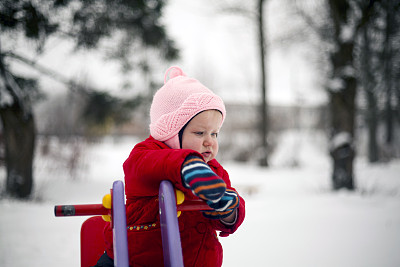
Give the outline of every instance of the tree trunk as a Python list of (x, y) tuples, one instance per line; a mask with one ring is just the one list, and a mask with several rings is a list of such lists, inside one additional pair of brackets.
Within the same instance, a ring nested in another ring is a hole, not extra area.
[(377, 138), (377, 128), (378, 116), (377, 103), (375, 91), (376, 84), (373, 77), (372, 72), (373, 65), (370, 59), (371, 59), (370, 39), (368, 35), (368, 23), (362, 29), (363, 33), (362, 37), (361, 66), (361, 82), (366, 93), (367, 98), (367, 102), (366, 119), (368, 130), (368, 159), (370, 163), (373, 163), (379, 161), (379, 156)]
[(262, 166), (268, 166), (268, 145), (267, 141), (268, 133), (268, 119), (267, 96), (267, 87), (266, 64), (266, 51), (265, 47), (264, 26), (264, 17), (263, 12), (264, 0), (259, 0), (258, 5), (258, 28), (260, 56), (260, 76), (261, 94), (260, 117), (261, 121), (260, 124), (261, 146), (261, 152), (259, 164)]
[(372, 91), (367, 91), (367, 96), (368, 108), (367, 112), (368, 130), (368, 159), (370, 163), (378, 162), (379, 160), (379, 156), (377, 140), (377, 105), (375, 95)]
[(394, 21), (393, 11), (394, 7), (392, 1), (385, 1), (386, 17), (386, 26), (384, 48), (384, 85), (386, 89), (385, 113), (386, 129), (386, 138), (385, 143), (389, 153), (388, 157), (392, 157), (391, 149), (393, 141), (393, 127), (392, 104), (392, 73), (391, 73), (393, 66), (392, 61), (393, 53), (391, 43), (391, 37), (393, 33), (393, 29)]
[(330, 111), (332, 122), (333, 135), (331, 141), (331, 153), (333, 164), (333, 175), (332, 173), (333, 188), (336, 190), (343, 188), (354, 190), (353, 173), (353, 162), (355, 151), (353, 144), (354, 134), (354, 109), (355, 87), (355, 81), (348, 81), (347, 90), (339, 93), (338, 92), (329, 94), (331, 103), (330, 107)]
[(354, 73), (353, 51), (354, 43), (354, 39), (345, 39), (341, 38), (342, 31), (347, 25), (350, 6), (346, 0), (329, 0), (332, 23), (334, 28), (334, 40), (336, 47), (330, 54), (330, 58), (332, 65), (332, 70), (330, 90), (330, 109), (332, 134), (331, 145), (331, 154), (333, 166), (333, 172), (332, 176), (333, 186), (335, 190), (346, 188), (352, 190), (354, 189), (353, 174), (353, 161), (355, 153), (353, 144), (354, 136), (355, 100), (357, 82)]
[(1, 54), (1, 46), (0, 48), (0, 84), (5, 88), (0, 88), (0, 98), (4, 98), (7, 93), (12, 100), (8, 103), (4, 102), (0, 107), (0, 116), (3, 128), (3, 139), (5, 142), (5, 162), (7, 171), (6, 186), (6, 191), (10, 196), (20, 198), (27, 198), (31, 193), (33, 185), (33, 163), (35, 140), (36, 135), (35, 128), (34, 118), (29, 100), (24, 98), (24, 94), (22, 90), (15, 80), (13, 76), (8, 70)]
[(20, 198), (26, 198), (31, 194), (33, 183), (33, 174), (32, 170), (34, 153), (35, 137), (35, 128), (34, 119), (32, 114), (27, 115), (21, 110), (17, 104), (0, 108), (0, 114), (3, 125), (3, 132), (5, 143), (5, 147), (6, 153), (5, 157), (7, 170), (6, 189), (9, 195)]

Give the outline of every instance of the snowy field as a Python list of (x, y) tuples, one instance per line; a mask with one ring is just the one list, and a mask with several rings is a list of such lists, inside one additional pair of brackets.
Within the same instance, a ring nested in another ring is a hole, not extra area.
[[(223, 163), (230, 174), (233, 184), (246, 200), (246, 220), (235, 234), (225, 238), (220, 238), (224, 248), (224, 267), (243, 266), (269, 266), (374, 267), (379, 266), (391, 267), (400, 266), (400, 160), (385, 164), (367, 165), (363, 159), (357, 158), (355, 168), (357, 190), (353, 192), (344, 191), (334, 192), (330, 191), (330, 165), (324, 149), (317, 147), (319, 143), (309, 139), (303, 139), (300, 147), (296, 148), (296, 158), (299, 164), (297, 168), (287, 167), (286, 161), (293, 157), (293, 148), (288, 141), (271, 160), (273, 164), (272, 168), (264, 169), (256, 166), (233, 163)], [(82, 160), (74, 174), (75, 180), (71, 179), (71, 173), (66, 172), (66, 164), (55, 156), (37, 157), (35, 168), (35, 190), (33, 201), (18, 201), (5, 198), (0, 198), (0, 265), (6, 267), (80, 266), (79, 237), (80, 225), (86, 218), (82, 217), (54, 218), (53, 205), (64, 204), (100, 203), (103, 195), (107, 194), (114, 180), (123, 179), (122, 163), (129, 153), (136, 140), (132, 139), (124, 139), (117, 141), (106, 139), (97, 145), (86, 145), (79, 156)], [(68, 149), (55, 142), (51, 144), (58, 153), (68, 153)], [(5, 172), (0, 170), (1, 191), (3, 191)]]

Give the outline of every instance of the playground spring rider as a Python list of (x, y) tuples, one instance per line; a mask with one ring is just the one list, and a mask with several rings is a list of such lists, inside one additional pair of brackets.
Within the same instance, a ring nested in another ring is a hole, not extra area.
[[(98, 215), (88, 219), (82, 224), (81, 231), (81, 267), (87, 267), (95, 265), (99, 257), (104, 251), (104, 241), (102, 235), (103, 230), (106, 223), (111, 223), (114, 237), (114, 265), (120, 267), (129, 267), (128, 250), (124, 186), (122, 181), (115, 181), (109, 195), (105, 195), (101, 204), (60, 205), (54, 207), (55, 216), (88, 216)], [(182, 192), (178, 190), (175, 191), (172, 185), (169, 181), (165, 180), (161, 182), (159, 189), (159, 208), (164, 261), (165, 266), (183, 267), (183, 261), (181, 244), (177, 217), (179, 217), (181, 211), (194, 210), (209, 210), (210, 208), (202, 200), (196, 200), (184, 201), (184, 196)]]

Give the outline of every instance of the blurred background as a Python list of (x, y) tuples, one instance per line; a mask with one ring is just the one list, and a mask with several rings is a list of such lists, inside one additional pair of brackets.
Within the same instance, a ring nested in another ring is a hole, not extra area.
[[(347, 192), (351, 194), (372, 194), (379, 191), (392, 200), (395, 209), (399, 206), (400, 186), (399, 177), (400, 155), (400, 3), (394, 0), (366, 1), (348, 0), (328, 1), (306, 0), (260, 0), (244, 1), (180, 0), (90, 1), (68, 0), (2, 0), (0, 6), (0, 203), (3, 210), (15, 211), (21, 203), (53, 204), (57, 201), (82, 201), (61, 190), (73, 190), (83, 194), (97, 181), (110, 185), (114, 179), (123, 179), (122, 164), (135, 143), (149, 136), (149, 109), (153, 94), (162, 86), (165, 70), (172, 65), (180, 66), (187, 75), (195, 78), (222, 97), (227, 109), (227, 117), (219, 137), (220, 147), (218, 160), (232, 168), (231, 176), (250, 199), (269, 193), (263, 189), (271, 174), (276, 178), (271, 186), (283, 181), (280, 189), (312, 187), (314, 192)], [(390, 254), (392, 262), (380, 266), (398, 266), (400, 259)], [(387, 220), (398, 228), (400, 220), (398, 216)], [(393, 238), (390, 245), (400, 247), (400, 238)], [(95, 201), (97, 196), (90, 195), (82, 200)], [(254, 176), (246, 180), (243, 169)], [(95, 187), (102, 195), (104, 186)], [(312, 165), (312, 173), (303, 171)], [(3, 237), (3, 248), (8, 241)], [(376, 179), (383, 176), (389, 180)]]

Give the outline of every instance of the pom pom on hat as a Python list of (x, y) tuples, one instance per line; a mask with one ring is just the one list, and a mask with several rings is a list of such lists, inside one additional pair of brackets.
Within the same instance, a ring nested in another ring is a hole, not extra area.
[(171, 66), (166, 72), (164, 78), (164, 83), (165, 85), (168, 81), (170, 79), (174, 78), (178, 76), (186, 76), (183, 72), (179, 67)]
[(164, 142), (170, 147), (174, 149), (180, 148), (178, 133), (194, 116), (203, 111), (212, 109), (220, 111), (223, 117), (222, 122), (224, 121), (226, 114), (224, 103), (221, 98), (195, 79), (187, 77), (185, 73), (178, 67), (173, 66), (167, 70), (164, 79), (164, 86), (159, 89), (154, 95), (152, 104), (150, 110), (150, 134), (157, 140)]

